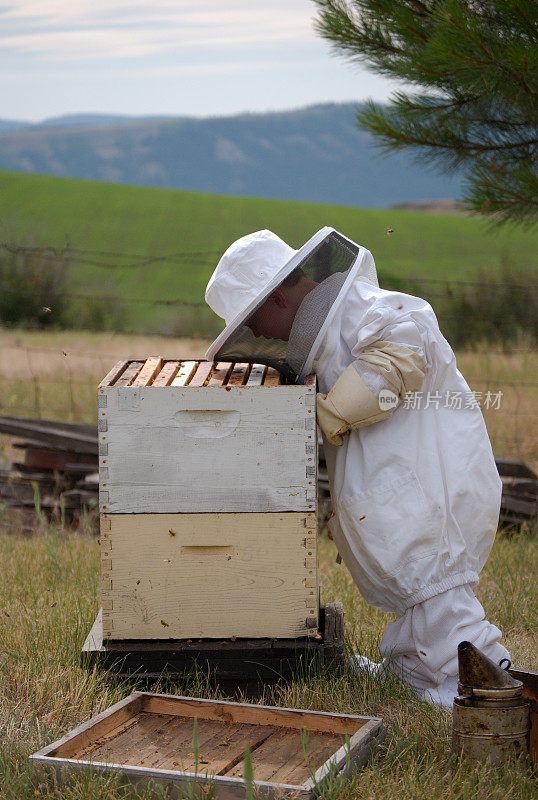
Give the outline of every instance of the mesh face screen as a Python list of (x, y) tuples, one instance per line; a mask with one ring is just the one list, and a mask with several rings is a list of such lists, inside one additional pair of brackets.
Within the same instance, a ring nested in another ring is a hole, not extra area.
[[(287, 342), (280, 339), (268, 339), (261, 337), (256, 338), (248, 327), (243, 326), (225, 344), (216, 355), (216, 359), (220, 361), (246, 362), (266, 364), (279, 370), (289, 382), (295, 383), (298, 376), (286, 361)], [(359, 252), (359, 247), (338, 233), (333, 231), (316, 249), (312, 251), (299, 266), (308, 278), (319, 283), (332, 274), (349, 270), (355, 261)], [(266, 301), (264, 297), (258, 307)]]

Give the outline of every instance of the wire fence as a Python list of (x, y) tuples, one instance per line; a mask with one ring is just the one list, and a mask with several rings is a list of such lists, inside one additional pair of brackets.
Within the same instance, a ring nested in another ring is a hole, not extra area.
[[(98, 383), (121, 356), (107, 354), (106, 350), (91, 351), (83, 347), (73, 347), (68, 350), (42, 346), (30, 346), (14, 341), (4, 342), (0, 365), (0, 414), (90, 422), (96, 421), (96, 400)], [(536, 466), (538, 461), (538, 416), (536, 412), (538, 397), (538, 382), (532, 380), (536, 365), (536, 356), (533, 352), (505, 354), (488, 351), (482, 353), (464, 352), (458, 354), (459, 365), (469, 384), (476, 402), (482, 409), (496, 456), (517, 458)], [(182, 359), (201, 358), (204, 347), (200, 346), (185, 352), (160, 355)], [(123, 357), (144, 358), (150, 354), (124, 350)], [(154, 344), (148, 340), (148, 351)]]
[[(203, 300), (199, 284), (203, 283), (202, 274), (209, 275), (220, 254), (216, 249), (188, 250), (157, 255), (65, 247), (33, 246), (0, 241), (0, 322), (48, 327), (104, 330), (177, 336), (198, 335), (213, 339), (222, 325)], [(421, 296), (432, 304), (444, 333), (454, 346), (459, 346), (485, 338), (491, 341), (514, 342), (522, 333), (533, 343), (538, 342), (538, 283), (535, 272), (519, 268), (515, 271), (509, 266), (496, 276), (471, 280), (380, 274), (381, 286)], [(182, 272), (177, 278), (169, 272), (172, 265)]]
[[(179, 297), (171, 285), (166, 297), (159, 296), (153, 279), (164, 265), (175, 264), (186, 273), (205, 265), (209, 275), (221, 252), (209, 249), (153, 255), (63, 247), (40, 247), (0, 242), (0, 323), (7, 319), (2, 317), (2, 303), (34, 307), (38, 326), (61, 330), (74, 327), (99, 331), (109, 330), (129, 336), (200, 336), (211, 340), (221, 329), (222, 323), (197, 296), (193, 284), (189, 294)], [(94, 421), (96, 385), (117, 359), (104, 349), (90, 349), (90, 333), (86, 347), (66, 345), (66, 349), (17, 342), (17, 334), (4, 331), (0, 365), (0, 413), (84, 421)], [(481, 401), (493, 392), (502, 395), (501, 408), (482, 408), (498, 455), (537, 459), (538, 425), (536, 418), (537, 383), (532, 379), (537, 370), (533, 336), (510, 340), (508, 349), (501, 337), (479, 352), (459, 352), (458, 361), (470, 385)], [(483, 281), (382, 275), (379, 282), (385, 287), (418, 294), (432, 303), (443, 331), (451, 343), (461, 341), (460, 332), (482, 323), (490, 310), (472, 305), (478, 288), (484, 293)], [(536, 330), (536, 283), (515, 280), (512, 275), (508, 281), (488, 280), (485, 291), (496, 312), (490, 316), (490, 329), (501, 328), (510, 314), (514, 329)], [(66, 282), (57, 285), (47, 284), (49, 266), (77, 267)], [(108, 278), (99, 279), (99, 269), (141, 291), (115, 292)], [(73, 275), (82, 284), (81, 272), (85, 268), (92, 268), (85, 285), (99, 290), (78, 291)], [(71, 316), (61, 320), (53, 298), (58, 297), (58, 308), (72, 302)], [(201, 357), (205, 348), (200, 347), (198, 352), (174, 353), (175, 358)], [(128, 351), (125, 344), (122, 357), (145, 357), (146, 353)], [(3, 255), (12, 260), (6, 269), (1, 269)], [(65, 342), (73, 341), (65, 330)]]

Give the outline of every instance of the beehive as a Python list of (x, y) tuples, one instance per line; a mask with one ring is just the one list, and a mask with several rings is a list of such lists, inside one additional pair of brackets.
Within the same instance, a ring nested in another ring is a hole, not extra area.
[(315, 378), (308, 379), (305, 385), (284, 385), (278, 372), (259, 365), (175, 361), (156, 357), (119, 363), (98, 387), (102, 566), (103, 635), (109, 639), (170, 639), (235, 637), (290, 638), (317, 633), (319, 604), (317, 570)]

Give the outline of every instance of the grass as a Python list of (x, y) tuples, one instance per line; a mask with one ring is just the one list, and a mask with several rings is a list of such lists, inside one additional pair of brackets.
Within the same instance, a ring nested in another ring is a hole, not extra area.
[[(63, 788), (28, 763), (28, 755), (141, 686), (80, 668), (79, 652), (98, 609), (99, 549), (88, 524), (73, 530), (41, 521), (25, 534), (13, 519), (5, 517), (0, 525), (0, 799), (37, 798), (43, 800), (117, 800), (122, 793), (112, 778), (79, 776)], [(450, 715), (421, 702), (393, 679), (379, 680), (314, 670), (304, 671), (289, 685), (264, 688), (259, 703), (383, 716), (387, 729), (386, 741), (372, 761), (350, 781), (325, 795), (326, 800), (431, 800), (530, 800), (535, 797), (536, 781), (528, 770), (509, 763), (496, 767), (455, 762), (450, 751)], [(95, 386), (118, 358), (159, 354), (175, 358), (203, 355), (204, 341), (65, 332), (0, 332), (0, 404), (2, 413), (33, 415), (36, 411), (34, 388), (40, 393), (40, 410), (57, 419), (95, 420)], [(533, 669), (538, 667), (536, 575), (538, 571), (538, 538), (535, 530), (498, 537), (476, 590), (490, 621), (500, 626), (516, 665)], [(532, 467), (538, 461), (535, 375), (537, 354), (530, 352), (503, 354), (487, 351), (460, 353), (458, 364), (474, 389), (505, 392), (500, 409), (485, 414), (496, 453), (501, 456), (525, 457)], [(320, 550), (323, 601), (343, 601), (346, 613), (346, 629), (350, 648), (375, 659), (378, 642), (392, 617), (366, 605), (344, 566), (336, 566), (333, 542), (322, 536)], [(161, 681), (152, 690), (197, 696), (224, 697), (224, 693), (201, 674), (182, 682)], [(160, 797), (158, 793), (145, 792), (144, 798)], [(4, 439), (5, 457), (11, 455)]]
[[(28, 798), (86, 800), (97, 797), (114, 800), (123, 794), (112, 779), (78, 776), (67, 786), (58, 786), (53, 779), (29, 765), (28, 755), (141, 686), (135, 681), (120, 681), (113, 676), (83, 669), (79, 663), (80, 649), (98, 609), (99, 551), (97, 540), (84, 528), (69, 530), (41, 521), (29, 537), (7, 526), (0, 531), (0, 560), (3, 578), (0, 588), (0, 797), (5, 800)], [(350, 800), (437, 799), (531, 800), (535, 795), (535, 781), (528, 770), (510, 763), (497, 767), (455, 762), (450, 751), (450, 715), (423, 703), (393, 679), (356, 678), (346, 670), (342, 675), (313, 669), (300, 674), (290, 685), (267, 687), (256, 700), (268, 704), (383, 716), (388, 734), (375, 759), (328, 797)], [(533, 579), (538, 569), (538, 538), (520, 534), (498, 538), (477, 592), (490, 620), (500, 625), (516, 664), (536, 669), (536, 601)], [(391, 617), (365, 605), (344, 566), (336, 566), (333, 543), (322, 536), (320, 559), (324, 601), (341, 600), (345, 607), (349, 645), (374, 658), (378, 641)], [(163, 681), (151, 688), (156, 691), (222, 698), (224, 693), (202, 674), (183, 682)], [(159, 797), (148, 791), (143, 797)]]
[[(0, 171), (0, 241), (13, 240), (20, 244), (66, 246), (102, 252), (158, 257), (184, 253), (196, 254), (187, 259), (165, 260), (155, 265), (128, 266), (132, 259), (111, 255), (103, 260), (110, 264), (126, 266), (109, 269), (90, 263), (71, 263), (69, 284), (71, 292), (139, 298), (150, 301), (161, 299), (202, 301), (204, 286), (220, 255), (233, 240), (249, 232), (269, 227), (297, 248), (317, 230), (325, 225), (333, 226), (373, 251), (381, 274), (449, 280), (469, 280), (478, 269), (486, 271), (498, 266), (502, 255), (513, 264), (533, 265), (537, 234), (512, 227), (493, 230), (484, 219), (391, 209), (362, 209), (285, 201), (231, 197)], [(202, 321), (206, 331), (212, 317), (209, 312), (191, 311), (182, 315), (144, 303), (132, 305), (124, 302), (124, 308), (102, 309), (105, 319), (118, 314), (128, 330), (158, 330), (173, 334), (193, 332)], [(91, 318), (92, 309), (80, 307), (79, 313)]]

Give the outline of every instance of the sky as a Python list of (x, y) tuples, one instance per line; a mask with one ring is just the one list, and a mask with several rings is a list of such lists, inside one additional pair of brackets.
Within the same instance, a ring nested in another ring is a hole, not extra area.
[(316, 7), (312, 0), (158, 0), (143, 3), (130, 0), (0, 0), (0, 118), (34, 122), (65, 114), (90, 113), (208, 117), (252, 111), (283, 110), (323, 102), (360, 101), (368, 97), (385, 101), (397, 85), (331, 53), (330, 44), (312, 30)]

